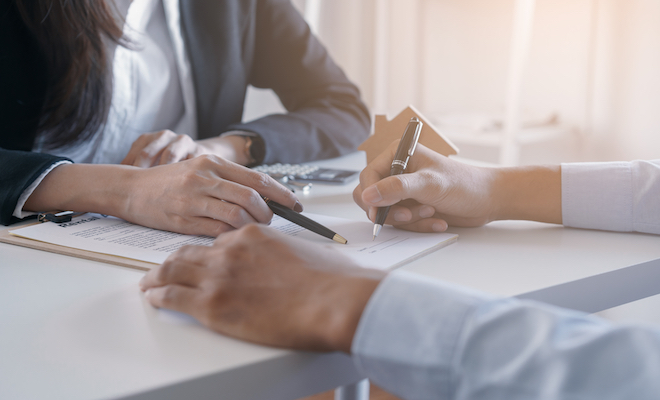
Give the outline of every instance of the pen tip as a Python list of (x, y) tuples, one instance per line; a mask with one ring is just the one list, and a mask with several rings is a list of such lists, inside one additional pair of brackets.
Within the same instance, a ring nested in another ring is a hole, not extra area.
[(380, 232), (382, 228), (382, 225), (378, 224), (375, 224), (373, 230), (373, 241), (377, 237)]

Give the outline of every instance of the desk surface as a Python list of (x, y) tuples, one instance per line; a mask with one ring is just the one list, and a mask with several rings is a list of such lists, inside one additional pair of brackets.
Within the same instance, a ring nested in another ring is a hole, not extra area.
[[(338, 354), (309, 354), (273, 349), (241, 342), (211, 332), (191, 319), (176, 313), (156, 310), (145, 303), (137, 284), (143, 272), (4, 244), (0, 246), (0, 399), (34, 399), (151, 398), (292, 399), (360, 380), (348, 356)], [(497, 294), (511, 296), (660, 258), (657, 236), (570, 229), (548, 224), (508, 221), (493, 223), (483, 228), (449, 229), (459, 234), (458, 242), (408, 265), (403, 268), (428, 276), (447, 280)], [(346, 186), (316, 186), (309, 195), (300, 195), (305, 211), (365, 220), (365, 214), (351, 201), (354, 182)], [(360, 153), (342, 159), (317, 163), (323, 165), (359, 168), (364, 161)]]

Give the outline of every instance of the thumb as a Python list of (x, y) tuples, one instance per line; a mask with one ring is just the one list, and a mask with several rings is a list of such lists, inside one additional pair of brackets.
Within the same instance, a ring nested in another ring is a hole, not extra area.
[(405, 174), (387, 177), (366, 188), (362, 194), (362, 200), (366, 205), (379, 207), (393, 205), (404, 199), (416, 199), (418, 193), (423, 190), (423, 184), (417, 175), (414, 173), (412, 174)]

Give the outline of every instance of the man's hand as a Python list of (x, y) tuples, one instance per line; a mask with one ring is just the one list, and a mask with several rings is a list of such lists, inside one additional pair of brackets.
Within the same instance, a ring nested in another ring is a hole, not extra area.
[(153, 166), (169, 164), (193, 158), (203, 154), (207, 154), (209, 152), (189, 136), (182, 134), (177, 134), (169, 130), (161, 131), (143, 134), (137, 139), (133, 143), (129, 152), (121, 163), (125, 165), (131, 165), (143, 168), (147, 168)]
[(211, 247), (197, 246), (184, 247), (168, 258), (163, 265), (149, 271), (140, 284), (142, 290), (146, 291), (146, 298), (152, 305), (188, 313), (213, 330), (234, 337), (266, 345), (316, 351), (342, 350), (348, 353), (362, 312), (368, 300), (385, 273), (380, 271), (361, 268), (328, 246), (319, 246), (289, 237), (264, 226), (250, 225), (235, 231), (221, 235)]
[(146, 168), (154, 166), (170, 164), (189, 159), (205, 154), (212, 154), (245, 166), (249, 161), (245, 152), (246, 139), (238, 135), (231, 135), (211, 138), (203, 140), (193, 140), (189, 135), (177, 134), (169, 130), (155, 132), (143, 134), (132, 144), (131, 148), (121, 164)]
[(406, 173), (398, 176), (389, 176), (391, 163), (398, 145), (397, 141), (365, 168), (360, 175), (360, 183), (353, 193), (354, 200), (366, 211), (370, 220), (375, 221), (377, 207), (392, 205), (385, 223), (405, 229), (423, 232), (442, 232), (448, 225), (467, 227), (481, 226), (491, 221), (509, 219), (561, 223), (561, 170), (559, 166), (534, 166), (503, 168), (488, 168), (471, 166), (448, 158), (430, 150), (422, 145), (418, 145), (415, 153), (410, 159)]
[(494, 177), (492, 169), (473, 167), (447, 158), (419, 144), (414, 155), (410, 159), (406, 173), (398, 176), (390, 176), (390, 166), (398, 145), (397, 141), (365, 168), (360, 175), (360, 183), (354, 191), (353, 196), (357, 204), (365, 210), (371, 220), (375, 221), (377, 207), (393, 205), (388, 214), (386, 223), (405, 229), (424, 232), (441, 232), (447, 229), (447, 224), (458, 226), (480, 226), (490, 221), (493, 208), (491, 193), (493, 189)]

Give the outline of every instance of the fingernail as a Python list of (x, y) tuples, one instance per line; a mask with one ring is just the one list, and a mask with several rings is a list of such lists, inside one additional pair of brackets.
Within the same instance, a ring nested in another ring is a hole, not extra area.
[(298, 201), (296, 201), (296, 203), (294, 207), (294, 211), (299, 212), (299, 213), (303, 211), (303, 207), (301, 203)]
[(371, 203), (377, 203), (383, 200), (382, 196), (379, 191), (377, 187), (373, 186), (370, 187), (366, 189), (365, 189), (362, 195), (363, 198), (366, 202)]
[(444, 232), (447, 228), (447, 227), (446, 223), (437, 222), (432, 225), (432, 227), (433, 231), (438, 232)]
[(402, 222), (404, 222), (410, 220), (409, 215), (406, 213), (401, 211), (394, 213), (394, 217), (395, 221)]
[(148, 298), (150, 297), (151, 293), (151, 289), (149, 289), (145, 291), (145, 297)]
[(144, 291), (144, 282), (145, 278), (144, 277), (138, 282), (140, 289)]
[(420, 208), (419, 212), (419, 216), (423, 218), (428, 218), (434, 215), (435, 214), (435, 210), (433, 207), (427, 206), (423, 206), (425, 207)]

